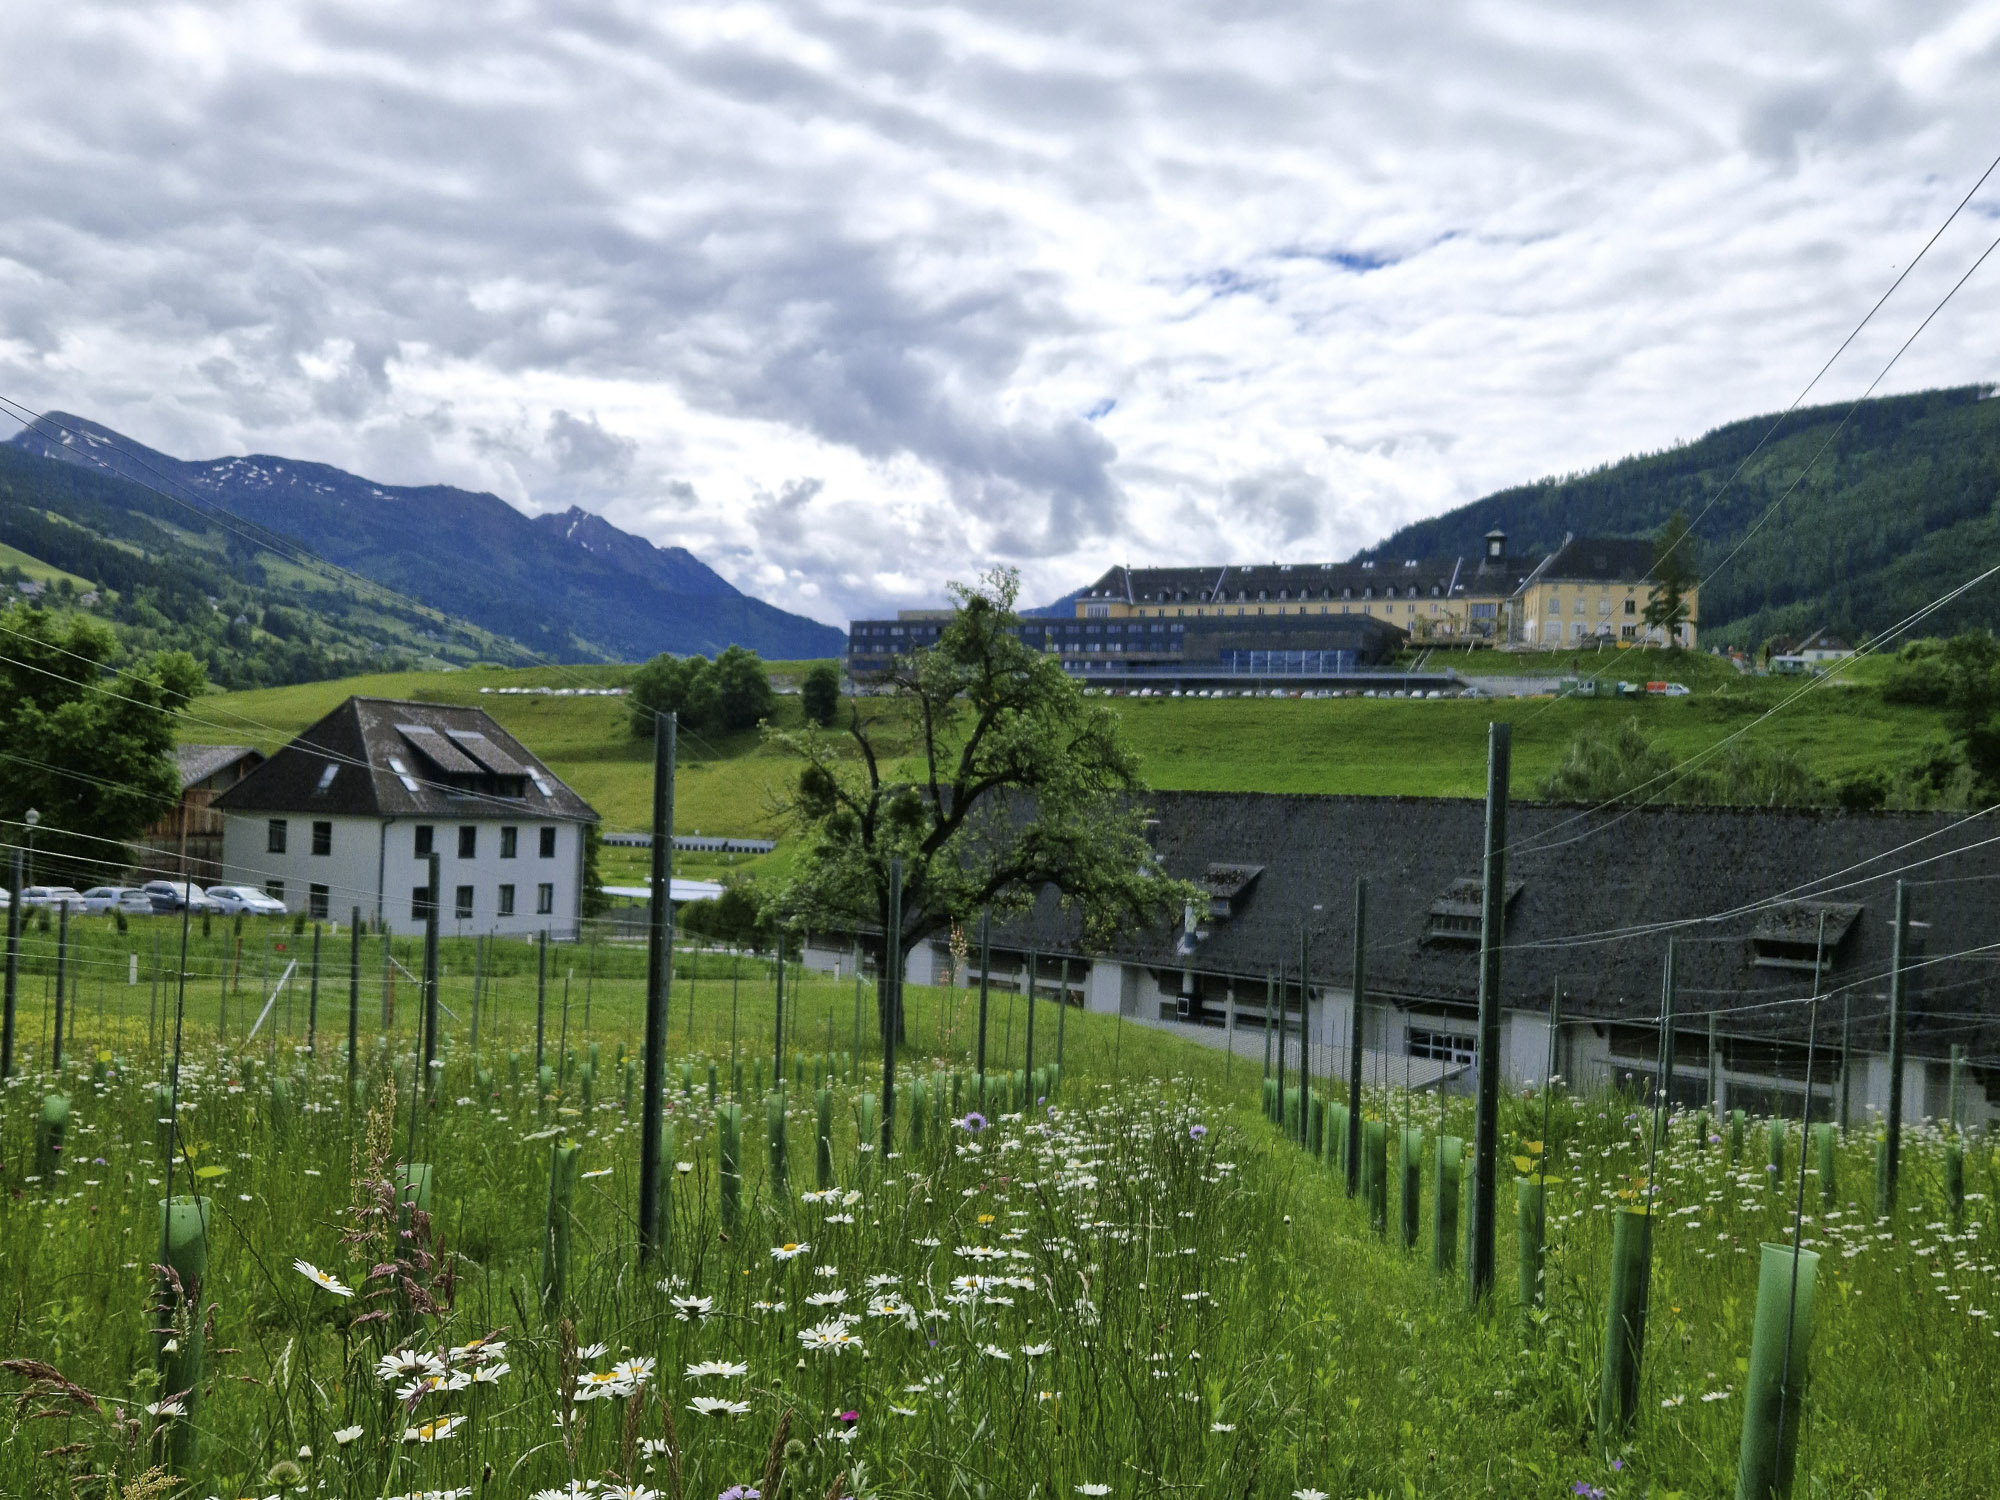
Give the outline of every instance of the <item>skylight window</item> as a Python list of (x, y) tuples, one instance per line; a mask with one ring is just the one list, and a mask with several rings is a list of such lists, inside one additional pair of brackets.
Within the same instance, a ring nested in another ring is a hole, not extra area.
[(392, 756), (388, 758), (390, 767), (406, 790), (415, 794), (420, 790), (418, 782), (409, 772), (407, 764), (399, 757)]
[(315, 789), (315, 795), (323, 795), (329, 790), (337, 775), (339, 767), (337, 762), (329, 762), (324, 768)]
[(553, 796), (552, 787), (546, 779), (538, 770), (530, 769), (527, 773), (539, 792), (545, 799)]

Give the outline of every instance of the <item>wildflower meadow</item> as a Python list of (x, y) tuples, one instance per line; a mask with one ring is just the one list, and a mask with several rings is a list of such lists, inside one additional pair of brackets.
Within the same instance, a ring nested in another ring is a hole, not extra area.
[[(1468, 1302), (1456, 1197), (1439, 1204), (1440, 1141), (1470, 1138), (1466, 1100), (1370, 1087), (1371, 1168), (1350, 1198), (1332, 1080), (1275, 1101), (1259, 1061), (1041, 1001), (1031, 1068), (1025, 999), (993, 994), (980, 1075), (974, 997), (964, 988), (908, 990), (890, 1150), (880, 1149), (884, 1078), (872, 996), (851, 979), (786, 974), (784, 1034), (768, 960), (681, 954), (670, 1004), (663, 1244), (642, 1263), (637, 1236), (639, 952), (446, 942), (441, 1055), (426, 1071), (386, 979), (404, 960), (371, 939), (357, 974), (329, 937), (316, 992), (268, 995), (301, 933), (251, 927), (252, 974), (229, 933), (193, 948), (188, 986), (153, 982), (125, 934), (68, 953), (71, 1035), (58, 1071), (47, 1018), (28, 1006), (0, 1129), (0, 1494), (28, 1496), (627, 1497), (1148, 1497), (1711, 1496), (1735, 1493), (1763, 1246), (1799, 1244), (1818, 1268), (1792, 1422), (1799, 1495), (1984, 1496), (2000, 1472), (2000, 1277), (1992, 1148), (1928, 1124), (1909, 1131), (1897, 1211), (1874, 1215), (1872, 1132), (1806, 1136), (1797, 1122), (1656, 1116), (1625, 1094), (1514, 1093), (1501, 1109), (1509, 1175), (1540, 1187), (1541, 1218), (1504, 1216), (1494, 1291)], [(1642, 1213), (1650, 1230), (1649, 1280), (1624, 1409), (1607, 1424), (1604, 1369), (1616, 1221)], [(351, 1069), (346, 1021), (363, 976), (368, 987)], [(178, 1155), (167, 1162), (162, 1109), (178, 1107)]]

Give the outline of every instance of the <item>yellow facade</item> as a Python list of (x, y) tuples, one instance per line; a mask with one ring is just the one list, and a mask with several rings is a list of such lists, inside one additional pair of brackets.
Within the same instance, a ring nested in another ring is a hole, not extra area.
[[(1649, 580), (1614, 581), (1538, 576), (1522, 590), (1517, 611), (1519, 626), (1514, 637), (1520, 644), (1545, 648), (1570, 647), (1607, 640), (1626, 645), (1666, 644), (1661, 630), (1647, 627), (1644, 617), (1652, 586)], [(1696, 641), (1698, 617), (1698, 590), (1690, 585), (1684, 596), (1688, 616), (1679, 631), (1681, 645), (1692, 647)]]

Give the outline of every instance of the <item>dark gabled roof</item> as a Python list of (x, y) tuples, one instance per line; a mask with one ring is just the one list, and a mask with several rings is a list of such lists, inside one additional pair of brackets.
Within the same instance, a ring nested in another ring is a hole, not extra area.
[[(1950, 1042), (1968, 1043), (1973, 1056), (2000, 1053), (2000, 971), (1993, 953), (1946, 959), (1991, 944), (1991, 905), (2000, 875), (1996, 820), (1955, 814), (1665, 807), (1601, 810), (1517, 802), (1510, 811), (1509, 896), (1501, 991), (1508, 1007), (1539, 1010), (1560, 979), (1570, 1017), (1645, 1022), (1656, 1016), (1667, 931), (1677, 935), (1677, 1006), (1684, 1017), (1737, 1007), (1718, 1024), (1733, 1036), (1803, 1037), (1804, 1005), (1812, 975), (1759, 963), (1759, 945), (1829, 912), (1822, 1040), (1837, 1036), (1844, 1006), (1851, 1005), (1854, 1045), (1883, 1047), (1895, 878), (1908, 872), (1924, 966), (1912, 971), (1911, 1049), (1941, 1057)], [(1350, 983), (1355, 877), (1369, 877), (1369, 990), (1399, 1003), (1471, 1007), (1478, 997), (1478, 945), (1433, 936), (1434, 907), (1481, 865), (1484, 807), (1477, 800), (1164, 792), (1149, 795), (1155, 847), (1168, 873), (1204, 884), (1217, 865), (1262, 865), (1254, 891), (1232, 903), (1228, 920), (1204, 923), (1192, 957), (1178, 953), (1179, 922), (1120, 936), (1113, 954), (1151, 967), (1253, 976), (1296, 967), (1301, 923), (1310, 938), (1315, 983)], [(1011, 947), (1031, 936), (1044, 951), (1083, 952), (1071, 923), (1046, 896), (1031, 917), (995, 937)]]
[(1655, 556), (1655, 544), (1648, 539), (1571, 538), (1550, 559), (1539, 575), (1542, 582), (1640, 582), (1650, 578)]
[(215, 800), (223, 812), (458, 818), (518, 816), (526, 819), (596, 821), (595, 811), (485, 712), (475, 708), (417, 702), (351, 697)]
[(251, 746), (184, 744), (176, 747), (176, 758), (181, 787), (184, 791), (247, 758), (263, 759), (261, 752)]

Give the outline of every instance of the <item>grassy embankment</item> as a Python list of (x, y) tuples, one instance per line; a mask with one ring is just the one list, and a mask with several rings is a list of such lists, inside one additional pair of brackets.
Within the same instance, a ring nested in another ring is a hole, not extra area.
[[(1746, 677), (1708, 656), (1690, 654), (1668, 665), (1653, 653), (1617, 653), (1606, 680), (1669, 677), (1695, 689), (1689, 698), (1428, 700), (1386, 699), (1101, 699), (1122, 716), (1149, 785), (1161, 788), (1471, 797), (1484, 793), (1486, 724), (1499, 719), (1513, 724), (1513, 791), (1523, 798), (1556, 766), (1579, 730), (1632, 718), (1677, 757), (1693, 756), (1740, 730), (1742, 745), (1796, 750), (1814, 771), (1828, 779), (1910, 758), (1943, 728), (1937, 713), (1887, 705), (1874, 685), (1883, 664), (1868, 661), (1846, 670), (1857, 681)], [(626, 668), (599, 668), (399, 674), (203, 698), (189, 714), (185, 737), (212, 741), (241, 740), (273, 749), (351, 693), (420, 697), (482, 706), (542, 757), (604, 815), (606, 829), (643, 828), (650, 806), (650, 747), (630, 736), (622, 699), (480, 694), (481, 686), (615, 684)], [(676, 797), (677, 831), (757, 836), (781, 833), (775, 813), (796, 767), (748, 733), (682, 737)], [(1606, 664), (1593, 653), (1555, 653), (1547, 660), (1488, 652), (1475, 665), (1554, 676), (1584, 674)], [(682, 859), (680, 869), (692, 876), (778, 869), (786, 855), (760, 859)], [(632, 854), (607, 851), (606, 879), (637, 880), (644, 862)], [(800, 723), (797, 697), (779, 697), (778, 724)], [(794, 677), (800, 664), (776, 664), (775, 676)]]
[[(677, 983), (671, 1022), (672, 1231), (658, 1267), (632, 1274), (637, 1148), (617, 1053), (636, 1049), (641, 955), (626, 949), (558, 949), (546, 1020), (557, 1097), (535, 1099), (533, 948), (491, 947), (480, 1049), (473, 1054), (470, 945), (446, 944), (444, 1072), (415, 1139), (437, 1172), (431, 1224), (457, 1278), (446, 1313), (409, 1315), (370, 1270), (394, 1252), (372, 1187), (406, 1147), (414, 1008), (406, 986), (390, 1029), (381, 1027), (379, 940), (363, 944), (360, 1101), (343, 1099), (346, 942), (327, 945), (317, 1060), (303, 1054), (304, 993), (246, 1042), (265, 945), (291, 933), (248, 923), (246, 980), (217, 1036), (234, 925), (194, 938), (178, 1187), (196, 1180), (213, 1213), (204, 1299), (215, 1307), (189, 1493), (375, 1496), (449, 1487), (518, 1495), (610, 1479), (699, 1498), (764, 1477), (773, 1428), (791, 1411), (790, 1493), (935, 1494), (1166, 1496), (1200, 1491), (1279, 1500), (1307, 1487), (1335, 1496), (1716, 1496), (1731, 1490), (1761, 1243), (1787, 1236), (1802, 1142), (1793, 1121), (1774, 1190), (1758, 1124), (1739, 1159), (1683, 1116), (1653, 1162), (1646, 1114), (1620, 1098), (1505, 1100), (1502, 1142), (1553, 1163), (1545, 1310), (1522, 1309), (1508, 1184), (1492, 1305), (1469, 1313), (1460, 1276), (1431, 1274), (1432, 1139), (1469, 1134), (1465, 1104), (1373, 1092), (1369, 1114), (1423, 1131), (1417, 1244), (1399, 1246), (1401, 1172), (1393, 1143), (1382, 1237), (1331, 1166), (1287, 1144), (1256, 1108), (1259, 1068), (1102, 1016), (1068, 1013), (1056, 1119), (1034, 1111), (970, 1138), (938, 1117), (969, 1107), (973, 1003), (963, 991), (913, 990), (896, 1158), (860, 1151), (857, 1119), (882, 1076), (872, 1006), (861, 1006), (859, 1066), (834, 1058), (829, 1165), (843, 1200), (802, 1201), (818, 1184), (812, 1088), (786, 1092), (782, 1185), (764, 1131), (773, 1006), (767, 970)], [(46, 1075), (48, 1017), (25, 1013), (22, 1073), (0, 1116), (0, 1283), (11, 1290), (0, 1357), (46, 1361), (103, 1405), (52, 1389), (0, 1419), (0, 1493), (99, 1493), (78, 1476), (143, 1469), (144, 1404), (158, 1399), (148, 1301), (163, 1176), (150, 1089), (163, 1070), (147, 928), (93, 920), (77, 930), (78, 1036), (63, 1078)], [(2000, 1368), (1992, 1148), (1970, 1147), (1965, 1220), (1946, 1208), (1936, 1133), (1908, 1138), (1903, 1212), (1870, 1221), (1871, 1140), (1863, 1129), (1836, 1151), (1837, 1183), (1807, 1176), (1805, 1238), (1821, 1253), (1798, 1493), (1835, 1497), (1984, 1495), (2000, 1462), (1990, 1402)], [(1647, 1186), (1659, 1187), (1643, 1376), (1630, 1429), (1595, 1427), (1610, 1224)], [(501, 1328), (508, 1370), (493, 1383), (393, 1400), (375, 1365), (395, 1349), (443, 1350)], [(540, 1294), (552, 1140), (579, 1145), (566, 1292), (549, 1306)], [(795, 1048), (854, 1052), (855, 987), (822, 978), (789, 994)], [(732, 1039), (745, 1068), (740, 1214), (725, 1219), (707, 1065), (730, 1095)], [(74, 1105), (59, 1176), (36, 1171), (30, 1137), (43, 1093), (60, 1085)], [(648, 1358), (643, 1397), (570, 1403), (579, 1373)], [(1022, 1065), (1026, 1014), (1020, 1000), (991, 1019), (991, 1066)], [(940, 1068), (945, 1105), (912, 1140), (913, 1083)], [(352, 1302), (318, 1289), (291, 1267), (298, 1257), (363, 1290)], [(52, 956), (36, 933), (26, 993), (36, 997)], [(1036, 1062), (1057, 1047), (1054, 1007), (1042, 1005)], [(814, 1346), (843, 1317), (846, 1353)], [(742, 1373), (688, 1374), (703, 1360), (740, 1363)], [(579, 1070), (602, 1046), (588, 1101)]]

